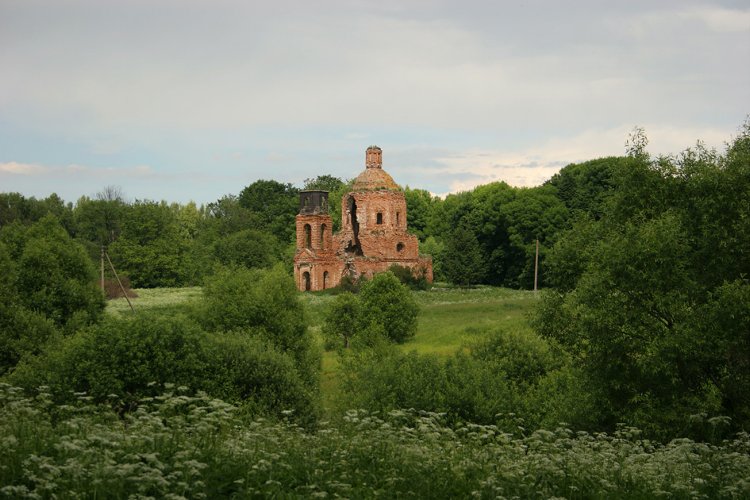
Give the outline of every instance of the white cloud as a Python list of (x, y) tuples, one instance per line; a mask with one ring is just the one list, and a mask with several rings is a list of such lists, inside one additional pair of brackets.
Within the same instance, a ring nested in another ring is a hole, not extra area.
[(153, 168), (147, 165), (138, 165), (130, 167), (94, 167), (76, 164), (72, 164), (65, 166), (54, 166), (13, 162), (0, 163), (0, 174), (7, 174), (40, 177), (59, 177), (82, 178), (88, 176), (103, 178), (107, 178), (113, 176), (121, 178), (131, 178), (154, 177), (158, 175)]
[(692, 18), (700, 20), (713, 30), (719, 32), (735, 32), (750, 31), (750, 9), (730, 9), (718, 7), (704, 7), (686, 11), (682, 17)]
[[(206, 128), (338, 124), (401, 124), (443, 127), (497, 127), (509, 122), (552, 127), (590, 126), (616, 116), (651, 117), (685, 101), (695, 102), (694, 89), (648, 78), (653, 67), (668, 74), (700, 73), (707, 59), (694, 58), (689, 47), (669, 39), (685, 36), (671, 9), (666, 30), (662, 21), (644, 24), (648, 36), (632, 46), (607, 40), (588, 40), (574, 28), (555, 33), (559, 40), (522, 38), (513, 22), (513, 9), (499, 21), (498, 31), (509, 30), (508, 38), (474, 27), (488, 20), (474, 18), (475, 24), (455, 22), (448, 16), (429, 18), (400, 17), (374, 8), (316, 9), (299, 3), (284, 13), (256, 5), (222, 4), (222, 8), (201, 10), (195, 4), (180, 14), (180, 23), (163, 24), (151, 19), (137, 25), (125, 44), (115, 20), (88, 10), (58, 11), (82, 31), (64, 30), (65, 22), (50, 26), (47, 43), (20, 35), (14, 39), (14, 50), (0, 55), (3, 66), (10, 69), (0, 83), (0, 93), (32, 107), (83, 116), (81, 127), (96, 131), (106, 128), (131, 127), (200, 131)], [(740, 27), (747, 16), (720, 9), (687, 11), (713, 25)], [(615, 41), (623, 29), (605, 7), (589, 13), (591, 26), (607, 25)], [(659, 106), (650, 106), (650, 100), (668, 92), (673, 98)], [(636, 11), (622, 20), (647, 20)], [(108, 152), (117, 145), (101, 144), (96, 150)], [(741, 81), (747, 81), (748, 72), (737, 67)], [(553, 20), (543, 16), (537, 21), (544, 26)]]
[[(9, 4), (0, 19), (0, 159), (3, 178), (39, 180), (83, 176), (108, 184), (121, 179), (144, 179), (129, 191), (159, 184), (159, 196), (185, 196), (181, 181), (232, 177), (220, 189), (237, 190), (237, 183), (260, 178), (301, 179), (336, 168), (346, 176), (349, 151), (358, 142), (356, 158), (368, 143), (431, 150), (427, 163), (412, 157), (402, 164), (425, 165), (435, 157), (440, 166), (466, 176), (449, 187), (454, 191), (501, 178), (517, 185), (538, 184), (567, 162), (585, 160), (603, 154), (621, 154), (631, 124), (645, 124), (653, 151), (676, 152), (700, 138), (712, 143), (705, 127), (724, 127), (719, 140), (746, 115), (750, 93), (750, 52), (747, 37), (749, 12), (716, 0), (599, 2), (508, 2), (429, 0), (368, 2), (279, 0), (273, 2), (205, 0), (108, 2), (105, 9), (96, 0), (40, 1)], [(59, 165), (81, 162), (81, 168), (17, 164), (9, 160), (39, 158), (39, 150)], [(189, 196), (215, 198), (224, 192), (206, 194), (206, 182), (197, 182)], [(445, 177), (430, 183), (429, 190), (448, 190), (448, 170)], [(95, 168), (85, 164), (155, 165), (155, 167)], [(405, 170), (402, 177), (415, 187), (423, 180)]]
[(16, 175), (32, 176), (33, 175), (42, 175), (48, 172), (48, 168), (40, 165), (15, 162), (7, 162), (3, 163), (0, 163), (0, 173), (4, 173)]
[[(589, 130), (571, 137), (557, 137), (529, 148), (507, 151), (485, 150), (468, 150), (456, 154), (435, 158), (438, 167), (422, 168), (425, 174), (457, 178), (449, 183), (449, 191), (441, 195), (470, 190), (479, 185), (497, 181), (504, 181), (513, 186), (528, 187), (542, 184), (566, 165), (607, 156), (620, 156), (625, 154), (625, 143), (633, 127), (622, 126), (604, 130)], [(681, 128), (661, 125), (644, 125), (649, 142), (648, 151), (655, 156), (662, 154), (674, 154), (694, 145), (698, 138), (707, 145), (721, 151), (727, 138), (726, 131), (714, 129)]]

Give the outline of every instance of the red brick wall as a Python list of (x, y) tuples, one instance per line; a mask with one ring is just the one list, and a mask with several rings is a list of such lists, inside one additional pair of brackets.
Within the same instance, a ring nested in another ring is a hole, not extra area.
[[(337, 286), (344, 272), (352, 272), (356, 276), (364, 275), (370, 277), (375, 273), (385, 271), (393, 264), (423, 270), (429, 282), (433, 279), (431, 258), (420, 258), (418, 251), (418, 237), (407, 233), (407, 209), (404, 194), (384, 171), (380, 170), (383, 155), (379, 148), (368, 148), (366, 155), (367, 170), (358, 179), (366, 173), (381, 172), (380, 177), (372, 176), (375, 181), (390, 180), (386, 187), (392, 184), (393, 189), (367, 189), (372, 183), (363, 183), (359, 190), (346, 194), (342, 200), (342, 229), (337, 235), (332, 234), (330, 215), (298, 215), (296, 219), (297, 250), (295, 256), (295, 279), (300, 290), (306, 290), (306, 276), (309, 276), (311, 290), (320, 290)], [(358, 230), (355, 239), (355, 230), (350, 209), (353, 201), (356, 206), (356, 219)], [(305, 226), (310, 226), (310, 245), (308, 249)]]

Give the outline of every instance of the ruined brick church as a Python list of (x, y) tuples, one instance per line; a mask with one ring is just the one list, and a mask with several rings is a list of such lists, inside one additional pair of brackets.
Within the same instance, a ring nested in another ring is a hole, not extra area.
[(296, 218), (296, 251), (294, 261), (295, 280), (300, 290), (317, 291), (337, 286), (346, 274), (357, 280), (360, 276), (370, 277), (376, 273), (385, 271), (394, 264), (407, 267), (415, 273), (421, 273), (432, 283), (432, 258), (419, 256), (417, 237), (407, 232), (407, 208), (403, 191), (382, 167), (382, 150), (376, 146), (370, 146), (366, 151), (365, 162), (367, 167), (354, 181), (350, 192), (343, 196), (341, 203), (341, 230), (334, 235), (332, 231), (332, 220), (328, 210), (328, 191), (301, 191), (300, 196), (300, 210)]

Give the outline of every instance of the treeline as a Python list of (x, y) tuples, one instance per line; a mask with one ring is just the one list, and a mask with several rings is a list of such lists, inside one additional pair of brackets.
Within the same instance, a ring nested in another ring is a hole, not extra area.
[(65, 203), (56, 195), (40, 200), (24, 197), (16, 193), (0, 194), (0, 226), (6, 232), (15, 227), (31, 225), (49, 213), (54, 215), (70, 237), (84, 246), (92, 260), (98, 262), (101, 248), (105, 247), (116, 268), (129, 279), (134, 287), (168, 287), (200, 284), (205, 276), (211, 275), (216, 265), (239, 265), (249, 268), (269, 268), (280, 261), (289, 260), (297, 203), (297, 188), (273, 181), (258, 181), (242, 190), (238, 196), (228, 195), (205, 206), (197, 207), (194, 203), (182, 204), (141, 200), (127, 202), (119, 188), (107, 187), (94, 198), (82, 197), (75, 204)]
[[(612, 431), (622, 424), (636, 426), (652, 439), (667, 440), (680, 436), (712, 441), (750, 427), (750, 122), (721, 154), (699, 145), (674, 156), (652, 158), (645, 152), (646, 138), (640, 131), (632, 135), (627, 158), (568, 167), (546, 186), (534, 191), (537, 197), (558, 185), (558, 193), (568, 193), (569, 229), (557, 231), (546, 259), (548, 285), (532, 317), (533, 331), (495, 331), (468, 350), (449, 357), (407, 353), (389, 346), (347, 353), (342, 359), (346, 402), (371, 411), (405, 408), (445, 413), (449, 419), (509, 427), (550, 428), (563, 421), (576, 429)], [(445, 204), (476, 198), (478, 194), (505, 188), (487, 185), (469, 193), (447, 198)], [(606, 165), (610, 172), (604, 177), (591, 174)], [(532, 191), (516, 191), (518, 198)]]
[[(239, 265), (249, 268), (269, 268), (281, 261), (290, 267), (294, 251), (295, 217), (298, 211), (299, 188), (272, 180), (258, 180), (240, 191), (203, 206), (146, 200), (127, 201), (119, 188), (108, 186), (94, 197), (82, 197), (74, 203), (67, 203), (55, 194), (40, 200), (15, 193), (0, 193), (0, 228), (15, 225), (29, 226), (49, 214), (54, 215), (71, 238), (84, 245), (92, 260), (97, 261), (104, 245), (118, 270), (137, 288), (198, 285), (217, 265)], [(571, 221), (582, 215), (598, 218), (602, 214), (604, 200), (617, 182), (617, 172), (627, 166), (628, 158), (601, 159), (568, 166), (541, 187), (516, 188), (499, 181), (441, 199), (424, 190), (405, 188), (410, 230), (421, 239), (421, 253), (433, 256), (436, 279), (463, 285), (487, 284), (529, 289), (533, 286), (535, 241), (539, 239), (541, 263), (561, 232), (570, 227)], [(330, 192), (330, 205), (336, 231), (340, 224), (340, 200), (349, 188), (348, 183), (328, 174), (304, 181), (303, 189), (323, 189)], [(548, 283), (542, 266), (541, 285)]]

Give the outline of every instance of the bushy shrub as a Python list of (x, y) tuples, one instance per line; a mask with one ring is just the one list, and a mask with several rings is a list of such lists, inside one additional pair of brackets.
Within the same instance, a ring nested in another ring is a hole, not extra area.
[(419, 247), (420, 253), (432, 257), (433, 277), (435, 282), (447, 280), (443, 272), (442, 256), (445, 249), (445, 244), (434, 236), (431, 235), (427, 237), (425, 241), (421, 243)]
[(262, 338), (282, 352), (287, 353), (295, 360), (296, 368), (308, 388), (313, 391), (317, 387), (320, 364), (320, 353), (307, 329), (304, 309), (294, 282), (280, 264), (271, 269), (223, 268), (206, 280), (201, 301), (195, 309), (196, 320), (208, 331), (217, 332), (243, 331), (250, 335)]
[(203, 382), (198, 386), (213, 396), (228, 401), (242, 403), (250, 413), (278, 416), (293, 414), (296, 421), (311, 422), (316, 418), (318, 411), (317, 388), (312, 389), (300, 375), (293, 357), (280, 351), (267, 341), (261, 338), (248, 335), (247, 332), (207, 333), (203, 342), (206, 372)]
[(101, 317), (104, 305), (102, 294), (96, 287), (94, 269), (82, 247), (72, 240), (53, 216), (46, 216), (28, 228), (15, 223), (0, 229), (0, 375), (12, 369), (23, 356), (39, 353), (49, 340), (62, 333), (70, 334), (78, 328), (96, 321)]
[(51, 321), (47, 319), (42, 315), (13, 303), (7, 303), (3, 301), (0, 305), (0, 375), (2, 375), (15, 367), (22, 357), (39, 353), (46, 343), (57, 336), (59, 332)]
[(446, 377), (444, 363), (435, 355), (420, 355), (413, 351), (407, 354), (400, 351), (392, 346), (385, 346), (381, 344), (371, 348), (367, 348), (347, 354), (342, 360), (342, 400), (338, 405), (345, 408), (353, 407), (366, 409), (370, 411), (384, 412), (399, 408), (410, 408), (429, 411), (446, 411)]
[(426, 270), (422, 267), (414, 269), (396, 264), (394, 264), (389, 267), (389, 271), (393, 273), (399, 280), (403, 284), (413, 290), (428, 290), (431, 284), (427, 281)]
[(270, 270), (249, 269), (241, 267), (223, 268), (210, 277), (206, 279), (203, 289), (203, 299), (198, 312), (197, 318), (205, 329), (213, 331), (230, 331), (247, 328), (263, 330), (267, 336), (267, 340), (283, 350), (291, 350), (306, 337), (305, 312), (292, 279), (280, 265)]
[(27, 359), (10, 375), (9, 380), (29, 391), (45, 385), (57, 402), (69, 402), (75, 399), (75, 393), (84, 394), (95, 402), (113, 404), (122, 411), (130, 411), (143, 397), (156, 395), (166, 383), (205, 391), (213, 396), (244, 405), (249, 412), (281, 416), (283, 411), (290, 410), (301, 420), (308, 421), (316, 417), (317, 395), (300, 375), (293, 357), (280, 351), (267, 341), (246, 332), (207, 333), (185, 316), (164, 317), (160, 314), (139, 312), (138, 315), (108, 319), (73, 336), (59, 341), (39, 357)]
[(344, 293), (358, 293), (362, 284), (367, 281), (363, 277), (355, 278), (351, 275), (347, 273), (342, 276), (338, 286), (336, 288), (339, 292)]
[(103, 294), (96, 288), (96, 274), (94, 268), (83, 247), (73, 241), (53, 216), (46, 216), (29, 228), (25, 236), (16, 264), (17, 273), (15, 286), (20, 302), (24, 307), (39, 312), (59, 326), (64, 326), (76, 316), (76, 322), (86, 324), (96, 321), (101, 317), (104, 307)]
[(362, 305), (358, 297), (348, 292), (338, 295), (332, 300), (325, 312), (322, 328), (322, 332), (324, 336), (326, 348), (331, 349), (341, 346), (348, 349), (350, 341), (363, 327)]
[(578, 374), (572, 371), (569, 358), (545, 340), (528, 331), (514, 332), (499, 331), (492, 333), (484, 340), (471, 347), (469, 352), (461, 351), (447, 359), (414, 353), (406, 354), (392, 346), (384, 346), (376, 342), (363, 347), (357, 342), (359, 348), (343, 355), (342, 362), (343, 383), (342, 400), (345, 404), (380, 412), (398, 408), (412, 408), (420, 410), (447, 413), (449, 420), (488, 424), (501, 424), (515, 428), (519, 420), (532, 429), (544, 424), (556, 425), (562, 420), (576, 425), (586, 422), (591, 403), (585, 396), (581, 398)]
[(359, 294), (362, 304), (366, 322), (382, 325), (388, 338), (397, 343), (402, 343), (416, 335), (417, 323), (418, 305), (408, 288), (403, 285), (391, 272), (377, 274), (363, 285)]
[(11, 381), (28, 390), (47, 385), (56, 399), (62, 401), (69, 400), (74, 392), (85, 393), (98, 402), (105, 402), (112, 393), (120, 399), (124, 409), (143, 397), (153, 393), (152, 385), (167, 382), (194, 387), (200, 387), (207, 367), (202, 355), (202, 332), (197, 325), (183, 317), (164, 318), (159, 315), (141, 312), (136, 316), (110, 318), (48, 348), (43, 355), (20, 364), (10, 377)]

